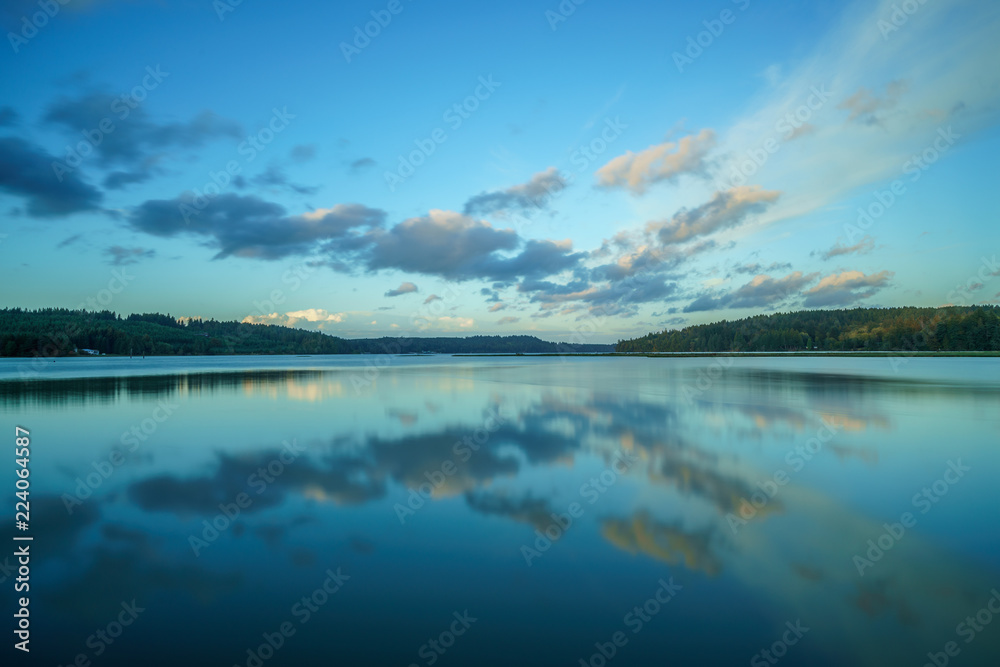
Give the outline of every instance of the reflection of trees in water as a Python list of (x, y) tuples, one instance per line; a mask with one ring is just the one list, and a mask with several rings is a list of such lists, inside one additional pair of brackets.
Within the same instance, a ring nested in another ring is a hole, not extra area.
[[(854, 405), (867, 402), (876, 397), (942, 399), (957, 400), (967, 397), (1000, 401), (1000, 386), (990, 383), (977, 383), (961, 380), (959, 375), (950, 380), (915, 377), (908, 375), (904, 367), (897, 376), (891, 377), (810, 371), (798, 372), (773, 369), (735, 368), (729, 369), (712, 390), (713, 397), (719, 390), (754, 395), (760, 403), (779, 404), (784, 396), (804, 396), (813, 404), (836, 405)], [(890, 369), (889, 360), (885, 360), (885, 369)]]
[[(564, 464), (580, 460), (580, 454), (605, 459), (621, 447), (637, 455), (638, 461), (627, 479), (644, 486), (641, 506), (606, 506), (598, 517), (602, 537), (587, 547), (649, 560), (753, 587), (759, 580), (762, 598), (777, 608), (824, 610), (832, 636), (870, 637), (873, 618), (899, 633), (956, 622), (989, 590), (980, 570), (962, 567), (948, 550), (930, 545), (916, 532), (907, 535), (871, 576), (860, 581), (850, 568), (851, 556), (879, 531), (879, 522), (793, 479), (735, 536), (724, 519), (755, 493), (760, 471), (691, 432), (709, 421), (755, 423), (764, 435), (779, 428), (805, 434), (823, 416), (836, 420), (845, 433), (890, 426), (865, 400), (887, 392), (925, 397), (942, 395), (992, 400), (984, 391), (928, 384), (912, 391), (897, 384), (853, 378), (826, 389), (809, 378), (790, 378), (768, 373), (738, 391), (743, 402), (730, 402), (734, 386), (723, 387), (718, 400), (687, 407), (680, 396), (645, 397), (581, 391), (572, 394), (543, 390), (525, 403), (464, 461), (454, 446), (482, 426), (490, 401), (477, 416), (466, 413), (461, 422), (414, 432), (430, 423), (431, 407), (409, 409), (406, 420), (387, 406), (385, 414), (406, 424), (405, 435), (337, 434), (290, 463), (242, 515), (247, 539), (297, 551), (289, 556), (293, 563), (310, 563), (312, 558), (298, 538), (325, 540), (336, 528), (322, 523), (318, 505), (305, 505), (316, 526), (304, 521), (290, 540), (292, 522), (274, 519), (303, 498), (346, 506), (381, 503), (391, 520), (389, 496), (394, 484), (414, 489), (450, 460), (455, 468), (433, 492), (431, 502), (449, 497), (461, 498), (473, 513), (503, 517), (525, 525), (525, 532), (550, 525), (552, 511), (565, 511), (544, 486), (516, 492), (497, 488), (502, 477), (513, 481), (528, 467), (550, 467), (569, 480), (588, 475)], [(182, 586), (179, 576), (217, 593), (239, 585), (238, 577), (206, 583), (212, 572), (179, 567), (164, 556), (154, 534), (103, 523), (99, 548), (85, 546), (81, 537), (99, 521), (94, 512), (60, 524), (54, 510), (64, 513), (61, 501), (54, 500), (51, 517), (37, 522), (57, 530), (45, 540), (80, 561), (80, 576), (65, 587), (60, 604), (69, 609), (85, 600), (124, 596), (124, 586), (98, 590), (94, 583), (120, 576), (127, 587), (153, 592)], [(218, 453), (213, 468), (190, 475), (156, 474), (132, 483), (124, 497), (136, 511), (170, 513), (193, 524), (218, 513), (218, 505), (247, 490), (247, 478), (279, 455), (273, 447), (259, 447), (235, 455)], [(320, 382), (324, 372), (260, 372), (104, 380), (107, 393), (227, 388), (271, 387), (288, 382)], [(372, 553), (376, 544), (345, 532), (343, 538), (356, 553)], [(829, 457), (858, 455), (841, 441), (830, 445)], [(885, 645), (898, 648), (902, 634), (890, 635)], [(91, 501), (100, 509), (113, 500), (108, 496)], [(787, 408), (785, 391), (799, 403)], [(234, 525), (231, 538), (239, 540), (239, 527)], [(942, 593), (945, 582), (954, 593)]]
[(319, 382), (327, 372), (304, 370), (285, 370), (281, 371), (252, 371), (165, 375), (105, 377), (18, 381), (0, 381), (0, 405), (36, 404), (57, 406), (90, 403), (113, 403), (124, 397), (146, 399), (170, 398), (177, 395), (198, 395), (226, 390), (249, 389), (257, 390), (288, 385), (292, 382), (298, 383)]
[[(290, 494), (343, 505), (361, 504), (385, 498), (391, 481), (410, 489), (429, 487), (431, 501), (464, 494), (468, 507), (479, 513), (505, 516), (538, 527), (548, 525), (551, 510), (547, 498), (486, 491), (484, 487), (500, 477), (516, 478), (524, 461), (536, 466), (571, 461), (582, 451), (606, 457), (620, 446), (640, 455), (636, 472), (643, 470), (648, 481), (674, 487), (682, 496), (714, 508), (720, 518), (740, 511), (757, 490), (738, 462), (679, 437), (681, 407), (674, 403), (584, 392), (575, 402), (559, 394), (546, 393), (499, 426), (476, 451), (455, 447), (478, 427), (453, 425), (428, 432), (390, 437), (359, 434), (335, 437), (328, 446), (311, 447), (310, 454), (294, 462), (268, 487), (267, 498), (248, 509), (247, 514), (283, 502)], [(158, 475), (134, 482), (127, 496), (144, 510), (210, 515), (246, 487), (247, 478), (278, 455), (278, 451), (260, 450), (235, 457), (220, 453), (214, 473), (193, 477)], [(707, 554), (706, 527), (686, 536), (678, 524), (657, 528), (649, 515), (633, 521), (633, 537), (626, 541), (621, 525), (605, 536), (618, 535), (617, 545), (660, 556), (680, 545), (690, 553), (697, 553), (696, 544)], [(772, 424), (776, 420), (798, 425), (819, 421), (817, 415), (807, 410), (743, 406), (742, 411)], [(783, 498), (771, 498), (753, 513), (755, 519), (785, 511)], [(639, 547), (641, 534), (663, 542), (654, 553)], [(715, 571), (719, 559), (695, 558), (701, 571)], [(262, 382), (287, 381), (289, 373), (261, 373)], [(247, 374), (229, 374), (225, 381), (245, 387)], [(449, 474), (440, 474), (444, 462), (450, 462)]]

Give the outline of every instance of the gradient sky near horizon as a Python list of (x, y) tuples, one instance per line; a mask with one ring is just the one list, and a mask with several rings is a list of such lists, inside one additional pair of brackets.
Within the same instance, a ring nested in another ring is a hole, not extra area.
[[(343, 336), (533, 334), (545, 339), (609, 342), (667, 328), (799, 308), (1000, 303), (1000, 229), (994, 185), (1000, 141), (1000, 4), (987, 0), (861, 2), (728, 0), (708, 3), (514, 1), (495, 5), (410, 0), (330, 3), (241, 1), (15, 0), (0, 9), (5, 44), (0, 49), (0, 305), (30, 308), (95, 304), (121, 313), (150, 312), (287, 324)], [(126, 287), (106, 292), (116, 272), (124, 272)]]

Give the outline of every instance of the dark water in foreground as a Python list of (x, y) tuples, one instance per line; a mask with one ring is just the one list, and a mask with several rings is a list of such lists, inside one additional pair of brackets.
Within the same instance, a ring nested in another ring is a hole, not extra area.
[[(1000, 359), (912, 359), (894, 370), (887, 359), (736, 359), (708, 359), (548, 358), (462, 359), (439, 357), (365, 359), (367, 358), (63, 359), (16, 383), (23, 359), (0, 362), (0, 414), (11, 454), (16, 424), (31, 432), (31, 657), (11, 649), (14, 575), (1, 569), (6, 664), (104, 665), (581, 665), (925, 665), (997, 665), (1000, 654)], [(4, 535), (13, 532), (15, 461), (8, 455), (3, 507)]]

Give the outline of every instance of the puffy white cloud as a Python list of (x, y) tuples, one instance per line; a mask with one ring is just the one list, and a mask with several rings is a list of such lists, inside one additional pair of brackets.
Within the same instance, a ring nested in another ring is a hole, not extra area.
[(497, 229), (489, 223), (456, 212), (434, 209), (425, 216), (408, 219), (375, 236), (375, 243), (371, 250), (369, 264), (372, 269), (393, 269), (455, 278), (475, 276), (479, 274), (478, 268), (496, 252), (514, 250), (520, 241), (514, 229)]
[(837, 274), (832, 274), (822, 278), (816, 286), (804, 293), (805, 299), (802, 305), (810, 307), (846, 306), (871, 297), (880, 290), (889, 285), (894, 273), (884, 270), (875, 274), (867, 275), (860, 271), (847, 271)]
[(567, 187), (568, 183), (555, 167), (550, 167), (544, 171), (534, 174), (528, 182), (502, 190), (481, 193), (469, 199), (465, 205), (463, 212), (467, 215), (486, 215), (514, 210), (526, 213), (534, 209), (543, 208), (553, 196)]
[(636, 194), (643, 194), (651, 184), (666, 180), (673, 180), (684, 174), (704, 174), (706, 169), (706, 155), (716, 144), (716, 135), (711, 129), (703, 129), (699, 134), (684, 137), (676, 142), (667, 142), (651, 146), (637, 153), (629, 152), (614, 158), (597, 170), (596, 175), (599, 186), (610, 188), (624, 188)]
[(816, 273), (806, 275), (798, 271), (777, 280), (768, 275), (757, 275), (749, 282), (734, 291), (717, 296), (710, 294), (703, 294), (685, 308), (683, 312), (695, 312), (727, 308), (733, 309), (774, 307), (798, 295), (800, 290), (818, 277)]
[(242, 320), (243, 323), (258, 324), (269, 324), (293, 327), (302, 322), (307, 322), (315, 325), (321, 329), (323, 324), (343, 322), (346, 318), (346, 313), (331, 313), (324, 309), (311, 308), (302, 310), (260, 315), (249, 315)]
[[(425, 216), (409, 219), (387, 230), (379, 230), (371, 235), (372, 245), (362, 253), (369, 270), (390, 269), (438, 276), (454, 280), (483, 279), (509, 281), (519, 277), (550, 275), (575, 266), (585, 257), (585, 253), (574, 253), (570, 241), (532, 240), (523, 241), (513, 229), (498, 229), (489, 223), (452, 211), (432, 210)], [(512, 251), (520, 251), (512, 255), (504, 254)]]
[(710, 201), (692, 209), (681, 209), (669, 221), (648, 223), (647, 230), (654, 233), (663, 244), (675, 244), (685, 242), (697, 237), (740, 225), (751, 215), (763, 212), (781, 196), (781, 192), (764, 190), (757, 186), (738, 186), (725, 191), (717, 191)]
[(380, 226), (385, 218), (385, 212), (358, 204), (339, 204), (329, 209), (320, 209), (297, 216), (288, 216), (283, 206), (254, 197), (227, 193), (211, 199), (199, 210), (188, 198), (180, 197), (170, 200), (149, 200), (131, 210), (126, 216), (127, 223), (135, 230), (162, 237), (189, 235), (207, 237), (218, 250), (217, 258), (236, 256), (271, 260), (309, 253), (319, 242), (336, 240), (343, 244), (356, 240), (362, 232)]
[(445, 331), (452, 331), (468, 329), (474, 327), (475, 323), (474, 318), (444, 316), (436, 318), (437, 327)]
[(571, 241), (525, 240), (512, 229), (502, 229), (457, 212), (435, 209), (426, 215), (405, 220), (387, 229), (383, 227), (385, 212), (358, 204), (342, 204), (290, 217), (282, 206), (253, 196), (225, 194), (212, 199), (199, 210), (184, 196), (169, 200), (148, 200), (124, 216), (131, 229), (162, 237), (189, 235), (207, 237), (210, 245), (218, 248), (217, 259), (234, 256), (271, 260), (317, 252), (325, 258), (319, 262), (341, 272), (393, 270), (432, 275), (454, 280), (481, 279), (511, 281), (519, 277), (545, 276), (575, 267), (587, 254), (573, 252)]
[(402, 282), (399, 287), (387, 291), (384, 296), (389, 297), (394, 297), (411, 293), (416, 293), (418, 290), (417, 286), (411, 282)]

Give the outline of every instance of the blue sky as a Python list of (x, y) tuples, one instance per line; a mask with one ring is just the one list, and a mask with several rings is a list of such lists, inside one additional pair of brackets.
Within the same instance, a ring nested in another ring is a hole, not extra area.
[(820, 2), (615, 3), (518, 1), (492, 6), (453, 2), (240, 3), (19, 0), (0, 9), (6, 40), (0, 77), (0, 273), (4, 305), (26, 307), (96, 305), (121, 312), (151, 312), (288, 324), (348, 337), (530, 333), (547, 339), (604, 342), (697, 323), (797, 308), (997, 303), (1000, 292), (998, 210), (993, 189), (1000, 136), (1000, 6), (988, 1)]

